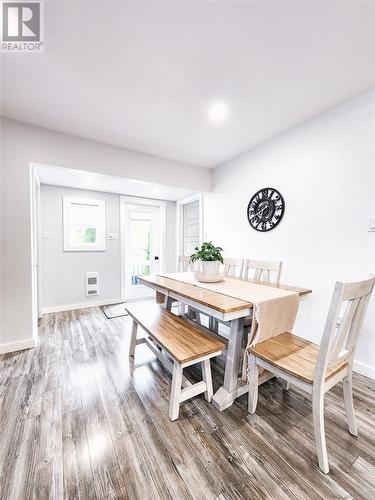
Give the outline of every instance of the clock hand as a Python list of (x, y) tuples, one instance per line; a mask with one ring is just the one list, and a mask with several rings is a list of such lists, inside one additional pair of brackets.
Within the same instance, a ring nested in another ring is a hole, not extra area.
[(259, 214), (264, 212), (268, 207), (266, 206), (262, 208), (258, 213), (254, 214), (254, 217), (259, 215)]

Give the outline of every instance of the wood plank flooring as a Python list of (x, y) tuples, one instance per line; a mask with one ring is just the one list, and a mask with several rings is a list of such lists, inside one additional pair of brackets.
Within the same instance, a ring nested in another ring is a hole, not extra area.
[[(108, 320), (99, 308), (44, 315), (40, 327), (40, 343), (36, 349), (0, 356), (0, 496), (1, 500), (84, 499), (190, 499), (209, 500), (250, 499), (375, 499), (375, 382), (359, 375), (354, 376), (355, 407), (360, 435), (355, 439), (347, 431), (341, 385), (337, 386), (326, 395), (326, 430), (330, 469), (329, 475), (322, 474), (317, 467), (314, 443), (310, 398), (297, 390), (283, 391), (280, 382), (272, 380), (261, 386), (256, 416), (248, 416), (246, 395), (221, 414), (201, 396), (181, 405), (180, 420), (172, 422), (168, 419), (169, 375), (144, 345), (137, 348), (135, 361), (129, 361), (127, 352), (130, 335), (131, 319), (127, 317)], [(214, 390), (223, 379), (223, 356), (213, 366)], [(198, 369), (188, 372), (192, 379), (200, 376)]]

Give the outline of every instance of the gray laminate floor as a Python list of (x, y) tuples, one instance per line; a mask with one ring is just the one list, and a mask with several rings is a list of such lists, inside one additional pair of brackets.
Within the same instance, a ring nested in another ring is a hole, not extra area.
[[(0, 433), (0, 498), (8, 500), (40, 499), (216, 499), (297, 498), (301, 499), (338, 498), (375, 499), (375, 382), (358, 375), (354, 377), (355, 405), (360, 435), (355, 439), (347, 431), (340, 385), (328, 393), (326, 400), (326, 432), (331, 471), (327, 477), (317, 468), (313, 437), (310, 398), (294, 389), (284, 393), (278, 381), (270, 381), (261, 387), (257, 415), (249, 416), (246, 410), (247, 399), (244, 395), (230, 408), (220, 413), (200, 396), (182, 405), (179, 420), (173, 423), (168, 420), (168, 400), (170, 377), (144, 346), (139, 346), (134, 364), (129, 363), (127, 352), (130, 329), (129, 317), (107, 320), (99, 308), (45, 315), (40, 326), (40, 344), (36, 349), (0, 356), (0, 386), (1, 408)], [(222, 358), (214, 365), (215, 389), (222, 378)]]

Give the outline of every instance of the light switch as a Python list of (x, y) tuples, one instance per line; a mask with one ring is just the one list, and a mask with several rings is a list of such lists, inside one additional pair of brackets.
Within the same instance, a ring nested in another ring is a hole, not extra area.
[(119, 239), (118, 234), (118, 233), (113, 232), (115, 233), (110, 232), (112, 233), (108, 233), (108, 240), (117, 240)]
[(369, 218), (369, 222), (368, 231), (371, 232), (375, 232), (375, 217), (371, 217)]
[(45, 239), (49, 239), (50, 237), (50, 233), (48, 232), (43, 232), (42, 234), (42, 238)]

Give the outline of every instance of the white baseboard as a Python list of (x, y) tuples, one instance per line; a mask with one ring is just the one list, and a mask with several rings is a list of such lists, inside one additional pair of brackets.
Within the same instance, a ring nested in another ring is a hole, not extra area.
[(29, 349), (35, 347), (36, 343), (34, 339), (26, 339), (24, 340), (2, 344), (0, 344), (0, 354), (3, 354), (22, 350)]
[(354, 371), (360, 374), (375, 380), (375, 367), (356, 361), (354, 361), (353, 368)]
[(98, 307), (104, 305), (108, 305), (122, 302), (124, 301), (120, 298), (114, 299), (95, 301), (63, 305), (53, 306), (46, 307), (42, 308), (42, 314), (66, 311), (87, 308), (94, 307)]

